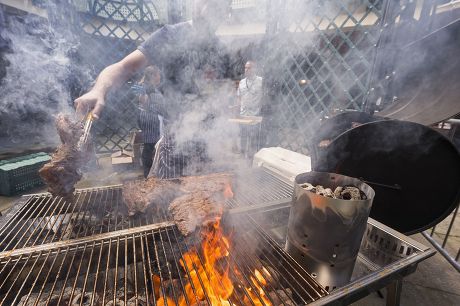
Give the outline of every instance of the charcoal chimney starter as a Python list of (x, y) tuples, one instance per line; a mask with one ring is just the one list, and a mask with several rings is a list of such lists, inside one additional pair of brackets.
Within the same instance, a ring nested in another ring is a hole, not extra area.
[[(294, 193), (290, 212), (286, 245), (286, 251), (312, 275), (325, 288), (329, 291), (342, 286), (350, 282), (355, 263), (366, 227), (368, 218), (375, 193), (371, 187), (358, 179), (337, 174), (317, 172), (298, 174), (295, 180)], [(305, 183), (309, 183), (314, 186), (321, 185), (325, 188), (334, 189), (339, 186), (347, 186), (352, 185), (364, 192), (367, 198), (366, 200), (347, 200), (330, 198), (316, 194), (301, 187)]]

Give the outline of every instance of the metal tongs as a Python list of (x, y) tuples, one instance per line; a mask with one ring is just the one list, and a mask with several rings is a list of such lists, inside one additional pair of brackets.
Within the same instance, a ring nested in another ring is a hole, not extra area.
[(84, 121), (83, 134), (80, 138), (79, 143), (78, 141), (77, 148), (81, 151), (86, 151), (87, 147), (87, 143), (89, 138), (90, 132), (93, 122), (94, 117), (93, 116), (91, 112), (89, 112), (85, 118)]

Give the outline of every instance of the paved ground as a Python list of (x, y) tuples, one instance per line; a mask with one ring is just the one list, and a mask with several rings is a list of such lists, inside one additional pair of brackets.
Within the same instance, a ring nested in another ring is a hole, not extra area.
[[(401, 301), (401, 305), (430, 305), (441, 306), (460, 305), (460, 274), (439, 254), (436, 255), (425, 261), (420, 264), (416, 272), (405, 279), (403, 283), (403, 289)], [(100, 160), (98, 169), (87, 174), (84, 180), (79, 183), (77, 187), (82, 188), (96, 186), (102, 186), (119, 184), (126, 180), (133, 179), (141, 177), (140, 169), (128, 171), (122, 168), (113, 168), (110, 163), (110, 159), (104, 158)], [(447, 249), (455, 255), (458, 251), (460, 247), (460, 217), (459, 215), (454, 225), (447, 244)], [(373, 293), (367, 297), (353, 304), (357, 306), (366, 305), (376, 306), (385, 305), (385, 300), (379, 297), (377, 293)], [(443, 222), (436, 227), (435, 238), (442, 239), (446, 234), (451, 215)], [(19, 197), (0, 197), (0, 212), (9, 208)], [(418, 234), (411, 237), (427, 246), (430, 244), (422, 235)], [(45, 192), (44, 188), (28, 191), (28, 193)], [(381, 293), (386, 294), (385, 289)]]

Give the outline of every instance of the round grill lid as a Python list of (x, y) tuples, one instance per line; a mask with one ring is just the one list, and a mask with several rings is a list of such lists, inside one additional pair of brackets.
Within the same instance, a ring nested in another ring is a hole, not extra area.
[(366, 123), (380, 120), (384, 120), (384, 118), (379, 118), (364, 112), (358, 111), (347, 111), (338, 114), (328, 119), (323, 121), (316, 132), (313, 141), (313, 145), (317, 146), (319, 142), (323, 140), (328, 139), (332, 140), (349, 129), (353, 128), (353, 123), (357, 123), (362, 124)]
[(370, 216), (375, 219), (405, 234), (412, 234), (428, 229), (448, 216), (456, 206), (460, 198), (460, 154), (450, 141), (442, 135), (432, 129), (422, 125), (410, 122), (390, 120), (367, 123), (347, 131), (335, 138), (331, 143), (322, 153), (314, 167), (316, 171), (332, 172), (362, 179), (374, 188), (376, 194), (374, 199)]

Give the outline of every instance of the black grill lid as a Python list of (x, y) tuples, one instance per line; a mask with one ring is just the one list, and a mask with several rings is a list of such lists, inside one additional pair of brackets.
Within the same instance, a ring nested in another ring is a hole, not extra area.
[(442, 220), (451, 213), (460, 200), (460, 154), (451, 142), (441, 134), (430, 128), (416, 123), (393, 120), (386, 120), (368, 123), (347, 131), (335, 138), (332, 142), (321, 154), (313, 167), (317, 171), (332, 172), (362, 179), (372, 186), (376, 192), (370, 216), (375, 219), (405, 234), (413, 234), (429, 228)]

